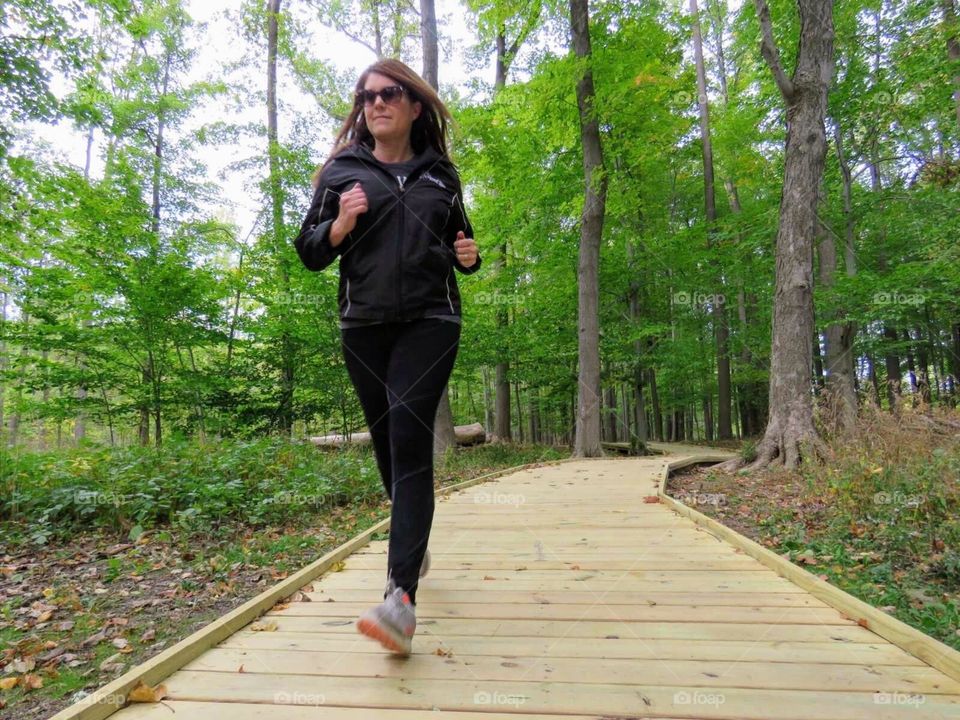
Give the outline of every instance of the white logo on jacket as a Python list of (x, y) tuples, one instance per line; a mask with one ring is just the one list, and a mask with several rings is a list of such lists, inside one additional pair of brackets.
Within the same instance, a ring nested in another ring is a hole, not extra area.
[(434, 176), (428, 172), (424, 172), (421, 177), (434, 183), (442, 188), (446, 189), (445, 184), (438, 178)]

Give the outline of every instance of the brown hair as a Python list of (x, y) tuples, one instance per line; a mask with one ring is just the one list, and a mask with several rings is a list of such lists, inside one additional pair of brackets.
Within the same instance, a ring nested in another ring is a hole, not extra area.
[[(358, 78), (354, 92), (363, 90), (369, 74), (374, 72), (389, 77), (404, 87), (411, 102), (420, 102), (422, 107), (420, 114), (413, 122), (410, 133), (411, 143), (414, 153), (421, 154), (429, 145), (443, 156), (449, 158), (447, 147), (448, 137), (448, 122), (453, 122), (450, 113), (431, 85), (422, 79), (414, 70), (398, 59), (384, 58), (367, 67)], [(334, 142), (330, 155), (315, 171), (312, 177), (312, 184), (316, 189), (321, 172), (334, 157), (348, 147), (361, 144), (373, 150), (375, 141), (366, 123), (362, 102), (355, 101)]]

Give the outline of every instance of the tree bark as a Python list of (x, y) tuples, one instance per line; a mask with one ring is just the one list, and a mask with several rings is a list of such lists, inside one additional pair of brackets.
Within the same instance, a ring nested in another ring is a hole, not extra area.
[[(761, 53), (769, 66), (786, 105), (787, 124), (784, 179), (776, 246), (776, 274), (771, 344), (770, 415), (764, 435), (757, 449), (757, 457), (747, 470), (763, 467), (776, 460), (789, 469), (796, 469), (803, 460), (811, 460), (825, 453), (825, 448), (814, 427), (811, 388), (812, 343), (814, 326), (813, 291), (813, 247), (817, 224), (816, 216), (818, 188), (822, 179), (827, 145), (824, 124), (827, 105), (827, 93), (833, 73), (833, 0), (798, 0), (801, 30), (795, 71), (791, 79), (785, 75), (774, 39), (769, 9), (765, 0), (754, 0), (762, 32)], [(722, 465), (726, 469), (739, 469), (744, 462), (738, 458)]]
[(421, 37), (423, 60), (423, 67), (422, 78), (435, 89), (438, 89), (438, 42), (435, 6), (434, 0), (420, 0), (421, 32)]
[[(715, 200), (714, 166), (710, 128), (709, 108), (698, 5), (697, 0), (690, 0), (697, 83), (704, 178), (705, 211), (708, 237), (708, 248), (713, 247), (717, 216)], [(731, 413), (731, 376), (729, 350), (729, 331), (726, 324), (725, 297), (723, 290), (723, 270), (717, 267), (717, 287), (721, 290), (715, 294), (711, 309), (717, 354), (717, 386), (718, 392), (717, 415), (717, 433), (719, 440), (732, 438)], [(712, 440), (712, 415), (708, 435), (708, 440)]]
[[(277, 87), (278, 23), (282, 0), (267, 0), (268, 39), (267, 56), (267, 93), (269, 181), (272, 216), (272, 230), (282, 292), (289, 296), (290, 290), (290, 272), (288, 264), (285, 238), (283, 198), (279, 152)], [(276, 426), (288, 434), (293, 430), (293, 401), (295, 378), (294, 340), (285, 324), (280, 333), (281, 355), (281, 386), (277, 412)]]
[(576, 93), (579, 113), (585, 182), (585, 194), (581, 222), (581, 233), (578, 266), (578, 402), (574, 457), (601, 457), (599, 400), (600, 386), (599, 347), (599, 296), (598, 281), (600, 246), (604, 218), (607, 180), (604, 168), (598, 120), (596, 114), (589, 26), (588, 0), (570, 0), (572, 46), (583, 71), (577, 82)]

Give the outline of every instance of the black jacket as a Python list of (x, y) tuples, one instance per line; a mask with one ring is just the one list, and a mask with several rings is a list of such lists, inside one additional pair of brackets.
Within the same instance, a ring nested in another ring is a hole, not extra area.
[[(316, 272), (325, 269), (338, 255), (340, 272), (338, 298), (341, 319), (408, 320), (435, 314), (461, 315), (460, 297), (453, 268), (464, 274), (476, 273), (481, 263), (480, 256), (468, 269), (459, 263), (452, 245), (461, 229), (469, 239), (474, 233), (464, 209), (460, 180), (452, 163), (430, 147), (416, 157), (416, 164), (401, 187), (396, 176), (363, 145), (352, 146), (338, 154), (323, 170), (310, 207), (294, 244), (305, 267)], [(335, 249), (329, 243), (329, 231), (339, 212), (339, 195), (360, 182), (368, 200), (368, 210), (357, 216), (356, 226)]]

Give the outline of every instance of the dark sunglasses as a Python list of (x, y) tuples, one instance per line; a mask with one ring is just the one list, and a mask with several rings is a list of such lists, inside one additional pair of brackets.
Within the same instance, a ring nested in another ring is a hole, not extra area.
[(372, 106), (376, 101), (378, 95), (383, 99), (384, 103), (389, 104), (397, 103), (405, 92), (404, 88), (398, 85), (393, 85), (382, 88), (378, 91), (363, 89), (356, 92), (355, 96), (357, 104), (362, 103), (367, 106)]

